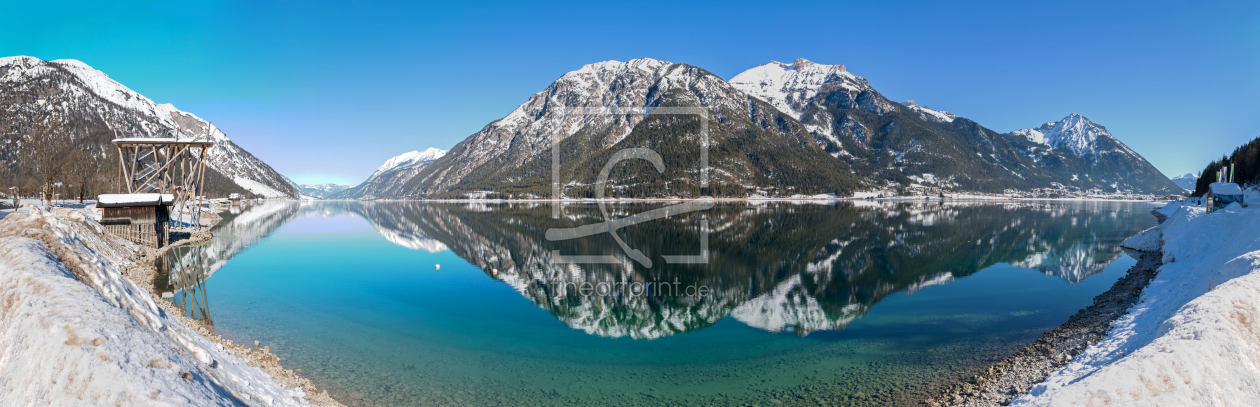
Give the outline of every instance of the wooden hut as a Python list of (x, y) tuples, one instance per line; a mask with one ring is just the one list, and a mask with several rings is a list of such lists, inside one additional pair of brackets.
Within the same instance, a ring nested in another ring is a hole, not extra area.
[(1240, 205), (1245, 205), (1243, 193), (1240, 187), (1234, 183), (1217, 182), (1210, 184), (1208, 191), (1204, 196), (1204, 203), (1206, 210), (1210, 213), (1217, 209), (1222, 209), (1233, 203), (1237, 203)]
[(175, 195), (167, 194), (147, 193), (145, 194), (104, 194), (99, 196), (97, 205), (102, 211), (101, 223), (109, 232), (140, 245), (158, 248), (165, 246), (170, 238), (167, 228), (170, 217), (170, 207), (175, 199)]

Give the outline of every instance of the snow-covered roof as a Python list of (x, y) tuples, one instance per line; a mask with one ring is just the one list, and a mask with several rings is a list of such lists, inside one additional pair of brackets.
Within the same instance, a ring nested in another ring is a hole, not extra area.
[(146, 193), (142, 194), (103, 194), (98, 197), (98, 207), (116, 207), (139, 206), (155, 206), (161, 204), (170, 205), (174, 200), (174, 195), (170, 194)]
[(214, 144), (214, 142), (209, 140), (180, 139), (174, 138), (120, 138), (112, 140), (112, 143), (117, 144), (207, 144), (205, 145)]
[(1210, 184), (1210, 190), (1215, 195), (1242, 195), (1242, 189), (1235, 183), (1221, 183), (1219, 182)]

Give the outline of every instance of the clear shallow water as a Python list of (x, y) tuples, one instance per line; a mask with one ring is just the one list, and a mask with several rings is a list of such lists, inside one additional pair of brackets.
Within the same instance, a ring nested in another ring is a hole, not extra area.
[[(1155, 223), (1146, 204), (901, 204), (882, 206), (795, 204), (720, 204), (709, 210), (636, 225), (619, 231), (629, 246), (656, 260), (650, 268), (630, 260), (607, 234), (559, 242), (544, 239), (547, 228), (572, 227), (603, 220), (594, 205), (567, 205), (560, 219), (552, 219), (551, 206), (422, 204), (397, 202), (330, 202), (326, 203), (272, 203), (227, 216), (210, 244), (173, 251), (164, 262), (172, 272), (158, 283), (194, 316), (211, 319), (220, 334), (242, 344), (258, 340), (281, 356), (284, 367), (298, 369), (345, 403), (370, 405), (583, 405), (774, 404), (903, 405), (1010, 353), (1066, 320), (1119, 278), (1134, 262), (1115, 247), (1121, 240)], [(658, 284), (649, 295), (623, 289), (585, 295), (578, 288), (583, 284), (663, 283), (668, 287), (706, 287), (708, 296), (669, 292)], [(665, 264), (661, 255), (699, 253), (701, 228), (708, 230), (709, 263), (693, 265)], [(605, 254), (619, 258), (621, 265), (558, 264), (555, 254)], [(614, 207), (617, 218), (657, 207), (650, 204)]]

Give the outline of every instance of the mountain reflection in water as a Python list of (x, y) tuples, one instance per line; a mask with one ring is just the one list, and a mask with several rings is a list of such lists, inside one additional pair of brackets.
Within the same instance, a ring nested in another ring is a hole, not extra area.
[[(818, 330), (836, 330), (861, 317), (886, 296), (950, 282), (1000, 262), (1033, 269), (1075, 284), (1102, 270), (1123, 253), (1118, 245), (1133, 229), (1121, 224), (1148, 221), (1149, 215), (1107, 203), (908, 203), (874, 204), (867, 202), (785, 203), (720, 203), (709, 209), (627, 227), (616, 232), (630, 245), (654, 260), (650, 269), (628, 258), (608, 234), (555, 242), (544, 239), (547, 228), (570, 228), (605, 220), (595, 204), (565, 204), (560, 219), (552, 219), (550, 204), (449, 204), (406, 202), (329, 201), (325, 202), (268, 202), (230, 216), (214, 228), (215, 238), (207, 244), (173, 249), (160, 262), (159, 291), (169, 291), (190, 316), (209, 319), (203, 282), (233, 257), (298, 216), (358, 215), (394, 245), (436, 253), (447, 249), (507, 285), (572, 328), (605, 337), (657, 338), (707, 327), (729, 315), (744, 324), (771, 332), (792, 331), (802, 336)], [(701, 225), (707, 225), (709, 260), (707, 264), (665, 264), (660, 256), (699, 254)], [(613, 255), (619, 264), (575, 264), (558, 262), (554, 255)], [(662, 205), (614, 204), (610, 209), (613, 218), (633, 215)], [(707, 287), (708, 296), (665, 291), (670, 287)], [(579, 288), (598, 286), (620, 288), (596, 294)], [(650, 287), (635, 291), (625, 287)]]

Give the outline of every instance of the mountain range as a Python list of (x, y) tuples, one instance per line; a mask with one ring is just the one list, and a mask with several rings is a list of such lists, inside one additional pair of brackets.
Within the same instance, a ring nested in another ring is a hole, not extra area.
[(1170, 179), (1180, 187), (1188, 191), (1194, 191), (1199, 177), (1192, 173), (1187, 173)]
[[(210, 122), (166, 104), (157, 104), (77, 60), (46, 61), (22, 56), (0, 58), (0, 174), (14, 180), (27, 166), (20, 154), (25, 138), (37, 126), (54, 120), (71, 128), (76, 144), (100, 157), (108, 157), (113, 138), (146, 137), (208, 138), (216, 142), (209, 155), (206, 188), (212, 195), (239, 191), (265, 197), (317, 197), (366, 199), (412, 197), (445, 198), (483, 197), (536, 198), (553, 196), (552, 148), (558, 150), (560, 191), (568, 198), (594, 197), (597, 174), (621, 149), (646, 148), (660, 155), (661, 169), (645, 160), (626, 160), (607, 167), (609, 183), (604, 190), (610, 197), (784, 197), (825, 194), (848, 196), (856, 192), (928, 187), (948, 191), (996, 192), (1061, 187), (1110, 192), (1169, 194), (1185, 192), (1100, 125), (1074, 113), (1060, 120), (1008, 133), (998, 133), (961, 116), (911, 101), (893, 103), (843, 65), (823, 65), (800, 59), (789, 64), (773, 62), (750, 69), (727, 81), (699, 67), (651, 59), (599, 62), (565, 74), (501, 119), (495, 120), (448, 151), (435, 148), (402, 154), (387, 161), (364, 182), (353, 187), (313, 186), (306, 191), (236, 144)], [(686, 108), (704, 115), (659, 113), (659, 108)], [(707, 153), (708, 167), (700, 167), (701, 149)]]
[(328, 198), (347, 189), (355, 187), (352, 185), (341, 185), (330, 183), (324, 184), (303, 184), (299, 185), (303, 195), (316, 198)]
[[(847, 196), (859, 191), (933, 187), (946, 191), (1002, 192), (1007, 189), (1072, 188), (1112, 193), (1181, 194), (1181, 189), (1103, 127), (1076, 113), (1032, 128), (1000, 134), (964, 117), (909, 101), (893, 103), (843, 65), (825, 65), (799, 59), (790, 64), (773, 62), (750, 69), (726, 81), (699, 67), (650, 59), (638, 59), (625, 62), (609, 61), (586, 65), (561, 77), (501, 119), (492, 122), (439, 156), (391, 174), (382, 169), (342, 198), (399, 197), (459, 198), (468, 197), (538, 198), (552, 196), (552, 147), (559, 148), (559, 182), (565, 197), (593, 197), (597, 173), (620, 149), (646, 147), (659, 154), (664, 168), (658, 169), (644, 160), (624, 161), (609, 167), (608, 197), (768, 196), (777, 197), (823, 194)], [(707, 134), (702, 134), (699, 115), (653, 114), (654, 109), (670, 107), (697, 109), (707, 116)], [(702, 143), (707, 149), (709, 167), (703, 170), (698, 162)], [(608, 114), (589, 114), (602, 108)], [(390, 161), (405, 160), (406, 154)]]
[[(27, 140), (24, 136), (35, 132), (39, 126), (55, 122), (68, 129), (76, 146), (102, 159), (116, 155), (110, 141), (116, 138), (178, 137), (185, 140), (200, 138), (216, 142), (208, 153), (205, 188), (211, 196), (224, 196), (232, 192), (250, 193), (255, 196), (296, 198), (302, 194), (298, 185), (231, 141), (222, 131), (209, 122), (170, 104), (157, 104), (80, 61), (68, 59), (45, 61), (30, 56), (0, 57), (0, 175), (12, 179), (22, 178), (29, 165), (19, 153)], [(102, 161), (109, 165), (103, 171), (116, 169), (116, 159)]]

